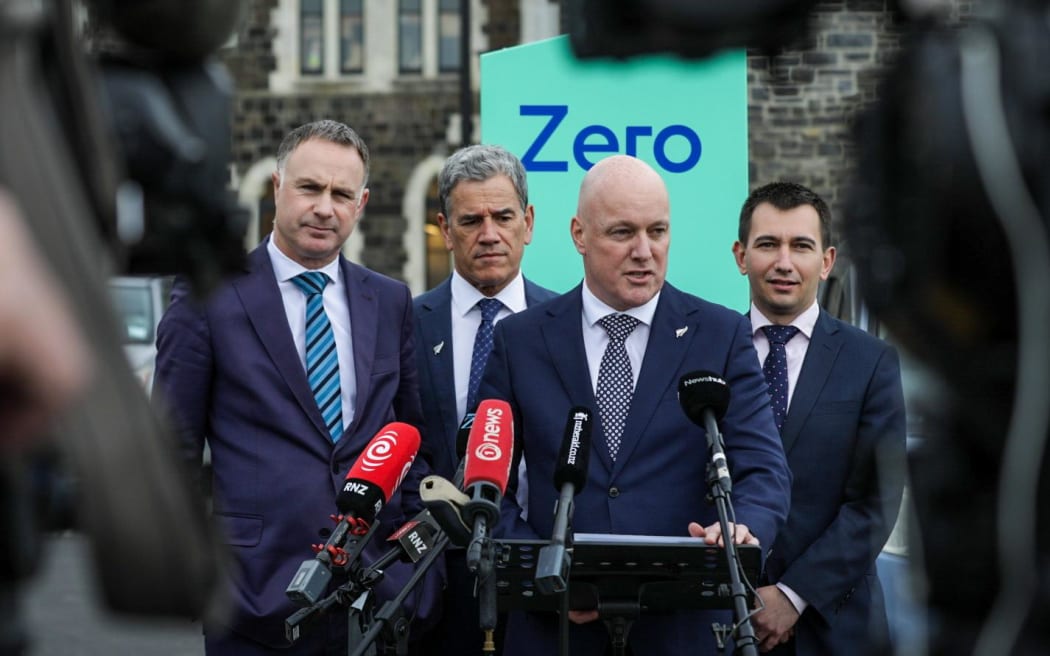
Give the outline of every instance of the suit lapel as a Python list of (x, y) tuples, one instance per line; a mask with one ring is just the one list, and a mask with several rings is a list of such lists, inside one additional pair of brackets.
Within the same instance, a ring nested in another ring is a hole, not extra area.
[[(378, 310), (378, 299), (369, 279), (371, 274), (368, 270), (352, 263), (340, 256), (341, 267), (346, 283), (346, 291), (350, 317), (356, 388), (355, 420), (346, 429), (347, 435), (352, 432), (371, 392), (370, 385), (375, 357), (379, 324), (382, 318)], [(388, 326), (388, 330), (400, 330), (400, 326)], [(339, 445), (351, 441), (341, 439)]]
[[(581, 287), (579, 286), (546, 306), (547, 314), (550, 320), (541, 322), (541, 330), (545, 344), (560, 381), (568, 396), (571, 405), (579, 405), (589, 408), (596, 413), (597, 405), (590, 378), (582, 330), (582, 302)], [(605, 447), (593, 450), (607, 469), (612, 470), (612, 463)], [(550, 439), (561, 439), (557, 436)]]
[(436, 289), (435, 300), (424, 304), (418, 317), (421, 329), (421, 340), (417, 347), (429, 364), (431, 392), (437, 399), (437, 406), (441, 415), (445, 446), (448, 451), (450, 462), (459, 462), (455, 442), (459, 421), (455, 411), (456, 407), (451, 316), (451, 278), (449, 278)]
[(699, 332), (695, 310), (687, 309), (682, 302), (681, 293), (669, 285), (665, 284), (653, 319), (642, 367), (638, 378), (624, 430), (614, 473), (621, 469), (636, 449), (652, 420), (657, 407), (666, 394), (668, 386), (677, 383), (675, 378), (692, 342)]
[(838, 326), (822, 309), (815, 325), (813, 333), (781, 433), (784, 451), (788, 453), (798, 439), (801, 430), (825, 384), (842, 345), (841, 338), (838, 334)]
[(310, 387), (303, 365), (299, 358), (284, 311), (283, 299), (264, 243), (249, 255), (248, 263), (250, 272), (248, 276), (234, 280), (233, 285), (241, 300), (248, 318), (259, 337), (262, 345), (297, 401), (323, 438), (329, 442), (328, 433)]

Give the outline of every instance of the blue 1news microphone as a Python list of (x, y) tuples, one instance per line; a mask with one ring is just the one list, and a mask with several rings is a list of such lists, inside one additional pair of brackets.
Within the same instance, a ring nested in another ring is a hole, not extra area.
[(718, 484), (727, 493), (731, 492), (732, 483), (717, 422), (723, 417), (729, 405), (731, 395), (729, 388), (724, 379), (717, 374), (706, 371), (698, 371), (689, 373), (681, 377), (678, 390), (679, 402), (684, 412), (691, 421), (705, 429)]
[(318, 552), (315, 558), (303, 562), (286, 589), (289, 598), (304, 606), (312, 605), (321, 597), (332, 576), (331, 567), (344, 565), (356, 555), (347, 553), (343, 548), (349, 536), (356, 538), (371, 535), (375, 518), (389, 500), (408, 472), (419, 449), (421, 439), (418, 429), (404, 423), (394, 422), (387, 425), (371, 440), (348, 473), (336, 501), (340, 513), (336, 527), (324, 545), (314, 545)]
[(551, 542), (540, 550), (535, 578), (536, 586), (542, 594), (560, 593), (566, 591), (571, 563), (571, 535), (567, 536), (571, 525), (574, 507), (573, 497), (582, 490), (587, 480), (591, 446), (592, 414), (589, 409), (582, 407), (573, 407), (569, 414), (557, 465), (554, 474), (554, 486), (561, 493), (556, 506)]

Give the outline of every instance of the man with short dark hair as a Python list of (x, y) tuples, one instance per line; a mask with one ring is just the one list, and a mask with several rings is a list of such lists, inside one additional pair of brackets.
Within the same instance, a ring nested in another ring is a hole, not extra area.
[(767, 584), (757, 590), (764, 605), (752, 621), (763, 650), (783, 654), (809, 655), (883, 653), (888, 636), (885, 606), (874, 563), (893, 526), (902, 496), (905, 441), (905, 414), (898, 357), (892, 346), (827, 314), (817, 303), (818, 284), (829, 276), (837, 253), (831, 243), (830, 210), (820, 197), (800, 184), (777, 182), (755, 189), (744, 203), (739, 219), (739, 240), (732, 247), (740, 272), (749, 278), (752, 304), (749, 315), (755, 347), (768, 381), (776, 420), (793, 478), (791, 510), (766, 562)]

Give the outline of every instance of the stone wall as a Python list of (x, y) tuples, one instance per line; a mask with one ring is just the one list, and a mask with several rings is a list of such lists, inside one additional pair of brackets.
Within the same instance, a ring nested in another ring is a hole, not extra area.
[(427, 80), (399, 85), (397, 92), (383, 94), (354, 92), (349, 86), (329, 85), (296, 94), (279, 94), (268, 91), (267, 75), (275, 68), (272, 44), (275, 27), (271, 25), (271, 12), (278, 0), (249, 0), (245, 23), (239, 32), (237, 49), (224, 53), (225, 61), (236, 81), (233, 124), (233, 164), (240, 176), (256, 162), (275, 155), (281, 139), (292, 129), (311, 120), (331, 118), (345, 122), (359, 132), (369, 146), (371, 157), (370, 197), (365, 217), (358, 228), (364, 236), (363, 264), (384, 274), (400, 278), (405, 260), (403, 244), (406, 222), (401, 212), (405, 184), (416, 165), (430, 154), (446, 151), (446, 130), (452, 115), (458, 112), (458, 87), (455, 79)]

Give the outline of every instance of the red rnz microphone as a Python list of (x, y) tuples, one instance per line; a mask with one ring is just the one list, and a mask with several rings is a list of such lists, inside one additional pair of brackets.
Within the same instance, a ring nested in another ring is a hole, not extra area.
[(369, 443), (348, 472), (342, 490), (337, 497), (336, 504), (341, 514), (331, 516), (337, 524), (324, 545), (312, 545), (317, 554), (314, 559), (303, 561), (286, 590), (288, 597), (303, 606), (310, 606), (320, 599), (332, 577), (331, 566), (343, 567), (361, 555), (359, 554), (373, 534), (373, 521), (407, 474), (419, 449), (421, 441), (419, 431), (411, 425), (395, 422), (386, 425)]
[(478, 406), (468, 438), (464, 476), (464, 490), (480, 483), (487, 483), (496, 487), (501, 495), (505, 492), (509, 478), (513, 457), (513, 417), (509, 404), (500, 400), (483, 400)]
[(343, 488), (335, 501), (341, 513), (350, 514), (359, 519), (371, 523), (408, 473), (420, 446), (421, 440), (419, 431), (408, 423), (392, 422), (383, 427), (372, 439), (347, 474)]

